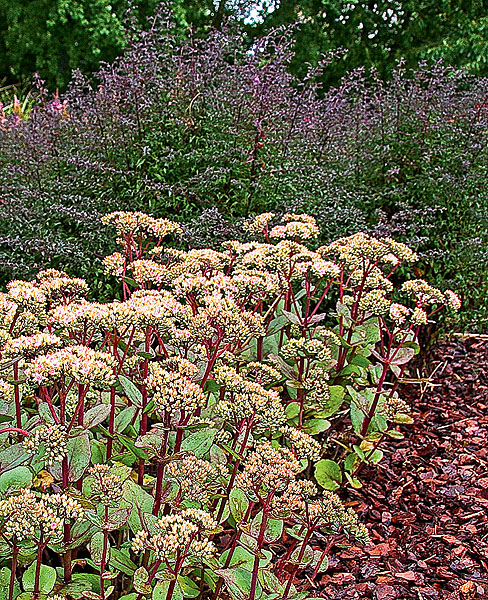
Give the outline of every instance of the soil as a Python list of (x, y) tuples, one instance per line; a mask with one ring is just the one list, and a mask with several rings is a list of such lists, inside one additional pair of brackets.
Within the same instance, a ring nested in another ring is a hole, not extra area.
[(361, 490), (349, 492), (348, 504), (354, 507), (368, 526), (373, 543), (367, 547), (334, 547), (331, 553), (329, 569), (313, 583), (318, 595), (327, 600), (371, 598), (377, 600), (464, 600), (488, 598), (488, 336), (466, 336), (443, 342), (437, 346), (424, 369), (429, 380), (403, 386), (402, 393), (412, 406), (415, 423), (403, 429), (405, 440), (388, 443), (384, 448), (385, 456), (379, 468), (363, 473), (362, 479), (368, 481)]

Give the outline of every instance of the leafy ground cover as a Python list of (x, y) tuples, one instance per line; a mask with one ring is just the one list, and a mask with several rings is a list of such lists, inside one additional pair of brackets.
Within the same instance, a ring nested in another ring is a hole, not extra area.
[(73, 599), (176, 600), (187, 598), (222, 600), (302, 600), (320, 597), (307, 583), (328, 570), (328, 555), (335, 544), (370, 544), (370, 535), (353, 508), (344, 506), (336, 492), (346, 487), (361, 489), (366, 471), (381, 464), (388, 440), (403, 441), (402, 425), (412, 423), (409, 406), (397, 392), (416, 353), (419, 330), (444, 310), (456, 312), (462, 303), (453, 291), (442, 292), (420, 279), (402, 281), (401, 273), (418, 257), (404, 244), (359, 233), (310, 251), (309, 246), (320, 234), (314, 218), (305, 214), (287, 214), (282, 220), (267, 212), (245, 223), (253, 242), (227, 241), (219, 252), (211, 249), (180, 251), (167, 243), (182, 230), (178, 223), (140, 213), (116, 212), (103, 217), (103, 224), (115, 230), (120, 251), (104, 258), (105, 270), (121, 284), (123, 300), (102, 303), (87, 301), (88, 283), (53, 269), (38, 273), (34, 281), (11, 281), (1, 296), (0, 465), (0, 574), (7, 600), (53, 600), (52, 593)]
[(435, 374), (432, 379), (434, 386), (421, 391), (420, 386), (408, 386), (403, 389), (414, 409), (414, 424), (405, 431), (406, 439), (385, 450), (385, 458), (380, 469), (373, 474), (364, 489), (349, 496), (349, 500), (368, 525), (373, 544), (366, 548), (335, 549), (329, 563), (329, 571), (317, 583), (325, 597), (331, 600), (350, 598), (375, 598), (379, 600), (464, 600), (488, 597), (488, 419), (487, 415), (488, 399), (488, 343), (485, 338), (468, 337), (439, 344), (426, 367), (427, 372)]

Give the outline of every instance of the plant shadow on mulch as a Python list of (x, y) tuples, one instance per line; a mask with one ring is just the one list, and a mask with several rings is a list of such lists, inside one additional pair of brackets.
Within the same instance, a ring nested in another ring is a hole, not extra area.
[(378, 600), (468, 600), (488, 597), (488, 337), (463, 337), (438, 344), (425, 368), (433, 385), (420, 384), (404, 386), (402, 394), (412, 407), (415, 424), (404, 428), (406, 439), (386, 444), (384, 460), (378, 469), (363, 472), (363, 480), (369, 481), (362, 490), (348, 492), (348, 504), (354, 507), (368, 526), (373, 544), (365, 548), (355, 547), (333, 548), (328, 571), (313, 583), (318, 595), (329, 600), (372, 598)]

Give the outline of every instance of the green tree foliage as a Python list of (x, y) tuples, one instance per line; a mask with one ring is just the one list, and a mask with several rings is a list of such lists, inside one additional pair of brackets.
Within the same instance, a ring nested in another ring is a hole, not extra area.
[[(296, 36), (296, 56), (292, 69), (299, 75), (305, 75), (307, 62), (316, 63), (322, 55), (341, 48), (344, 52), (342, 58), (327, 69), (325, 76), (327, 83), (334, 84), (348, 71), (359, 66), (374, 67), (385, 77), (398, 59), (404, 58), (411, 67), (422, 59), (442, 59), (455, 66), (465, 66), (479, 74), (488, 74), (488, 0), (201, 0), (168, 0), (183, 30), (190, 25), (199, 32), (211, 26), (220, 27), (225, 15), (234, 14), (245, 18), (250, 37), (266, 33), (275, 26), (297, 23)], [(129, 0), (27, 0), (22, 2), (0, 1), (0, 80), (5, 78), (11, 83), (30, 78), (37, 71), (50, 87), (65, 87), (74, 68), (87, 72), (95, 72), (100, 61), (110, 61), (120, 54), (125, 44), (125, 17), (130, 5)], [(161, 0), (136, 0), (130, 9), (137, 23), (144, 26), (146, 19), (156, 11)]]
[(412, 66), (424, 59), (442, 59), (454, 66), (465, 66), (479, 74), (488, 74), (487, 52), (488, 40), (488, 2), (481, 0), (373, 0), (364, 1), (343, 0), (272, 0), (262, 5), (260, 30), (275, 26), (297, 22), (295, 69), (300, 73), (308, 61), (316, 62), (322, 54), (342, 48), (344, 53), (340, 62), (327, 70), (326, 77), (328, 82), (334, 83), (346, 72), (359, 66), (374, 67), (384, 76), (388, 75), (398, 59), (406, 59), (407, 65)]
[[(138, 0), (131, 8), (128, 0), (30, 0), (19, 2), (0, 0), (0, 78), (12, 83), (30, 78), (35, 71), (52, 87), (64, 88), (69, 80), (73, 69), (80, 69), (84, 72), (96, 71), (100, 61), (111, 61), (122, 52), (126, 39), (126, 20), (129, 10), (136, 25), (145, 26), (147, 18), (157, 11), (159, 0)], [(186, 27), (193, 23), (199, 24), (212, 15), (213, 5), (211, 0), (191, 2), (185, 9), (183, 2), (174, 2), (174, 12), (181, 25)]]

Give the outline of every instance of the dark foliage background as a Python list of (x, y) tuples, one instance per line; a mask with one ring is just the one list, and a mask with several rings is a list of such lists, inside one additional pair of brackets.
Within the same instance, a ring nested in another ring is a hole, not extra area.
[(99, 215), (113, 209), (141, 209), (158, 216), (173, 215), (188, 222), (182, 242), (203, 247), (211, 241), (239, 235), (239, 219), (254, 211), (308, 211), (318, 218), (325, 240), (363, 229), (404, 240), (420, 251), (423, 261), (420, 275), (462, 292), (470, 309), (465, 314), (465, 325), (482, 326), (487, 317), (486, 297), (488, 277), (485, 270), (488, 208), (486, 185), (487, 145), (487, 81), (440, 64), (422, 65), (413, 72), (399, 65), (387, 82), (361, 68), (351, 72), (335, 88), (322, 88), (323, 73), (334, 67), (336, 56), (309, 70), (301, 80), (288, 69), (294, 58), (294, 28), (279, 28), (255, 41), (250, 48), (243, 28), (234, 25), (182, 43), (178, 21), (163, 11), (146, 33), (131, 32), (129, 46), (121, 58), (102, 67), (95, 80), (76, 73), (65, 96), (53, 97), (39, 85), (38, 101), (27, 119), (15, 113), (5, 117), (0, 133), (0, 254), (2, 278), (25, 277), (48, 264), (96, 279), (95, 294), (111, 292), (100, 271), (100, 260), (111, 244), (100, 234)]
[[(396, 60), (404, 59), (411, 68), (423, 59), (435, 60), (442, 59), (451, 65), (466, 68), (475, 74), (488, 75), (488, 2), (484, 0), (384, 0), (378, 2), (338, 0), (168, 0), (171, 6), (182, 37), (190, 25), (198, 35), (205, 35), (211, 27), (219, 27), (226, 17), (233, 16), (245, 24), (246, 35), (251, 39), (267, 34), (276, 26), (299, 24), (294, 35), (295, 60), (291, 64), (292, 73), (304, 77), (308, 61), (316, 65), (322, 54), (342, 48), (342, 58), (323, 74), (327, 85), (336, 85), (346, 73), (360, 66), (373, 67), (384, 76), (390, 76)], [(102, 0), (26, 0), (19, 2), (0, 0), (0, 80), (12, 84), (30, 81), (33, 73), (37, 71), (53, 90), (56, 86), (64, 90), (70, 79), (72, 69), (82, 69), (85, 73), (97, 71), (100, 61), (112, 61), (126, 47), (125, 23), (128, 13), (136, 26), (144, 28), (160, 0), (114, 0), (109, 3)]]

